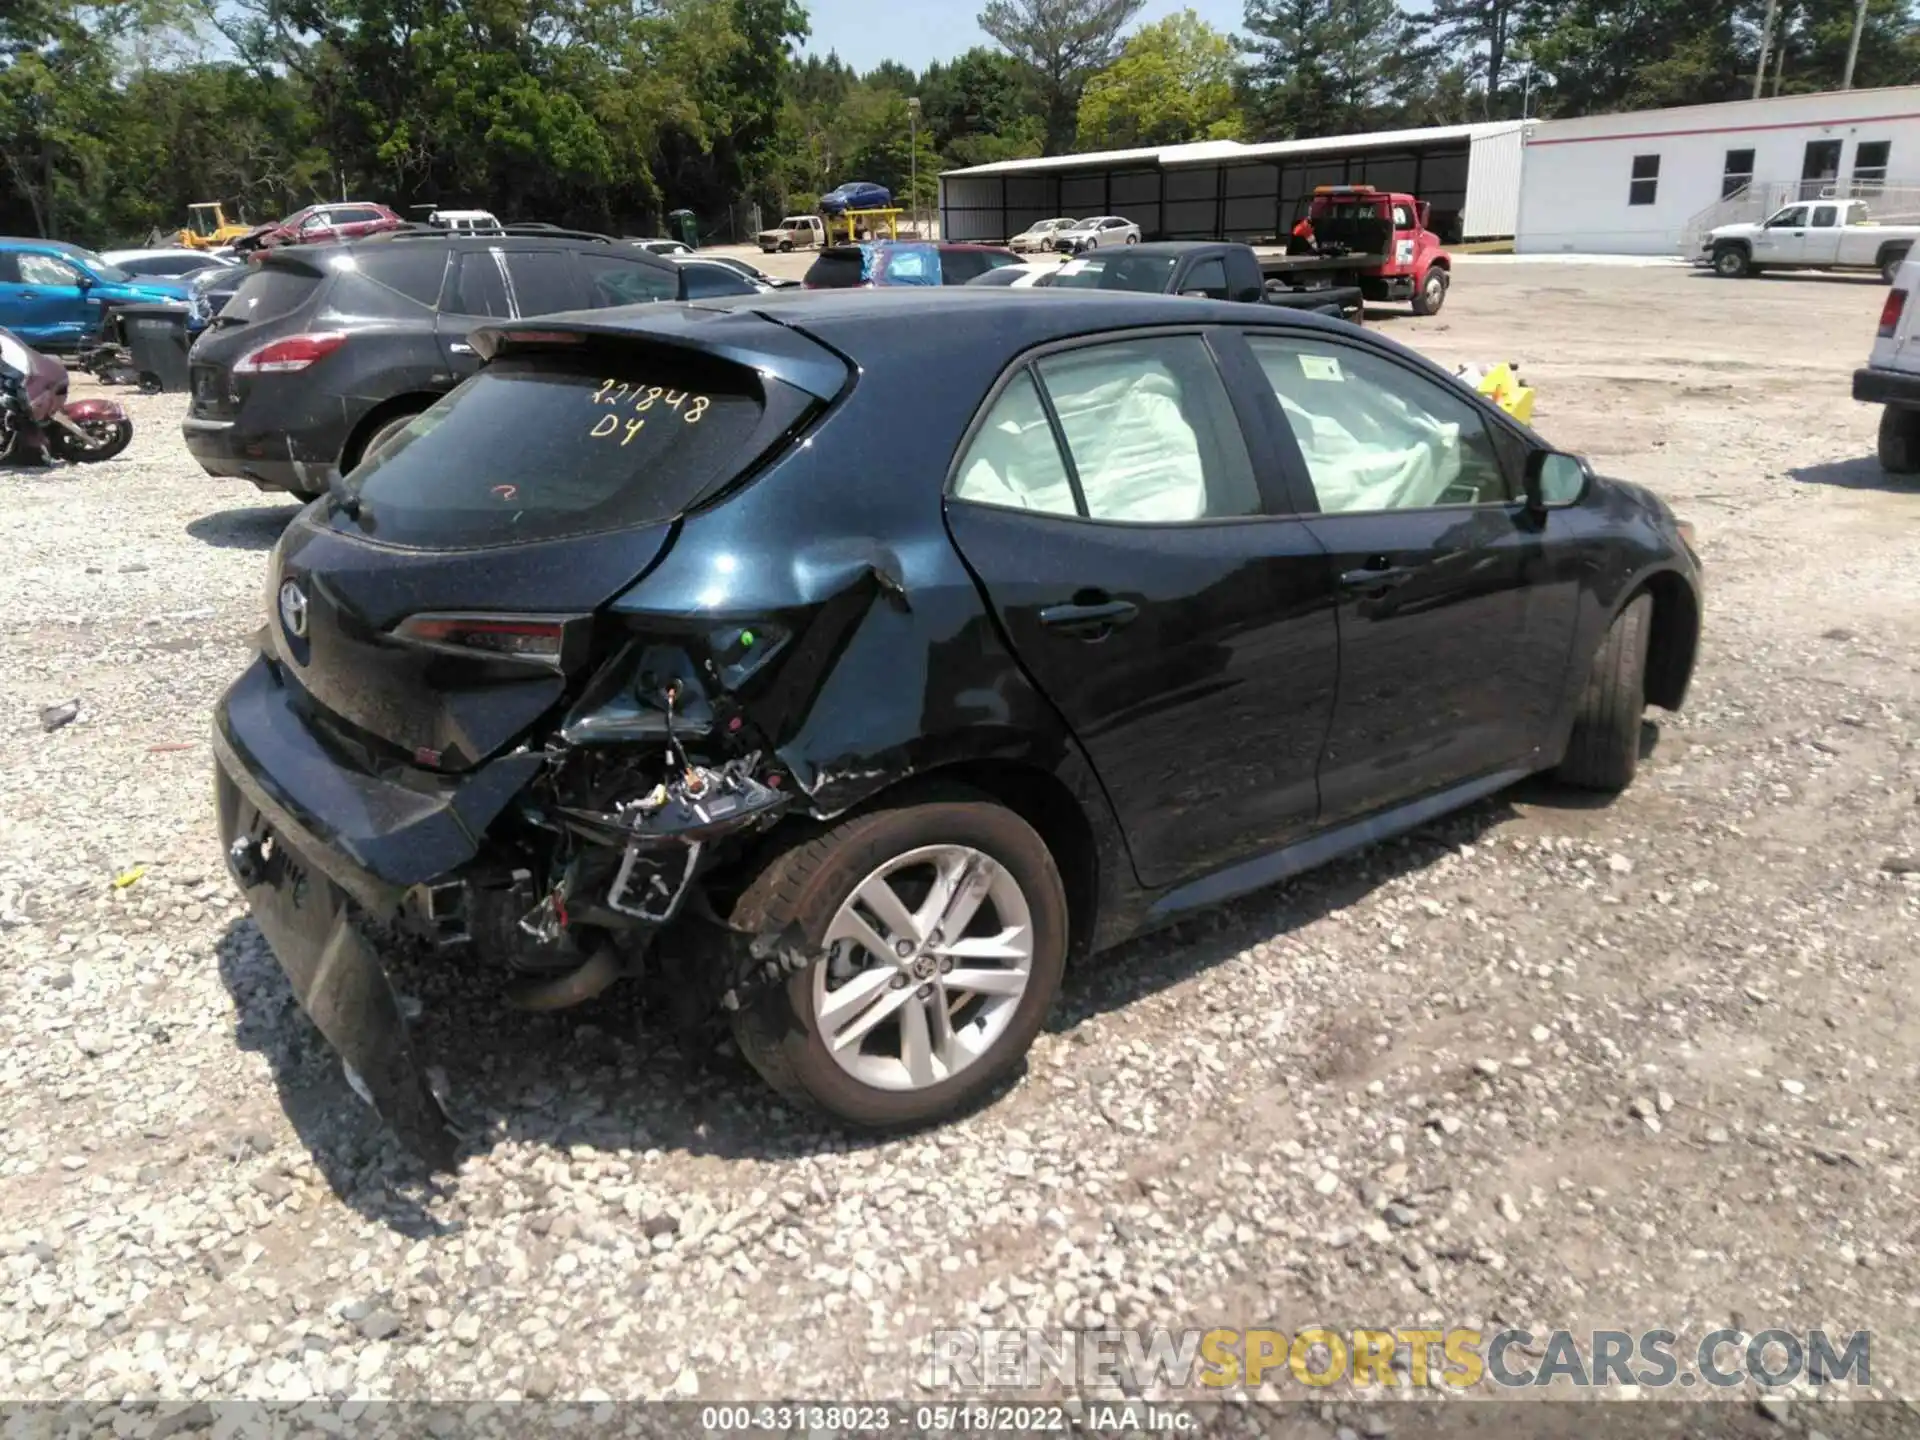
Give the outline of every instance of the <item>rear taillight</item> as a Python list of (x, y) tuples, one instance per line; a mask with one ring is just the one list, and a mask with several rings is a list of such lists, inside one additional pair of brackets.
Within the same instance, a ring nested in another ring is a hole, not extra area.
[(291, 336), (270, 342), (245, 354), (232, 367), (234, 374), (290, 373), (303, 370), (336, 351), (346, 342), (347, 336), (344, 332), (314, 332)]
[(456, 614), (421, 614), (402, 621), (392, 632), (397, 638), (430, 647), (510, 660), (521, 660), (560, 668), (564, 654), (569, 618)]
[(1890, 291), (1883, 306), (1878, 328), (1878, 336), (1882, 338), (1892, 337), (1897, 331), (1901, 321), (1908, 292), (1896, 289)]

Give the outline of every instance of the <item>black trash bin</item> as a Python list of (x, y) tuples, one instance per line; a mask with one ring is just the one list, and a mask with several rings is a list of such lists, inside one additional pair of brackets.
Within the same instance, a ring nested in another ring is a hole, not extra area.
[(133, 369), (138, 373), (141, 390), (151, 393), (188, 391), (191, 383), (188, 361), (190, 307), (185, 304), (155, 303), (116, 306), (115, 317)]

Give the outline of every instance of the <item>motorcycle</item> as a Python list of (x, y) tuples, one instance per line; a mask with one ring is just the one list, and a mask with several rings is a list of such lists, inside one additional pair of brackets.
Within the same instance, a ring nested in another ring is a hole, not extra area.
[(103, 461), (118, 455), (130, 444), (134, 427), (124, 408), (115, 401), (102, 399), (68, 401), (68, 374), (64, 363), (33, 350), (8, 330), (0, 329), (0, 463), (30, 463), (44, 456), (79, 463)]

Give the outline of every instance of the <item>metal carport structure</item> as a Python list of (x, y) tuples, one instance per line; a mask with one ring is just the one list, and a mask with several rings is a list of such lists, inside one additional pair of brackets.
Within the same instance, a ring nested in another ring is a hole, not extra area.
[(1009, 161), (943, 173), (940, 179), (941, 236), (954, 241), (1000, 241), (1042, 219), (1117, 214), (1137, 222), (1148, 239), (1234, 239), (1256, 243), (1276, 241), (1290, 229), (1302, 200), (1319, 184), (1364, 183), (1413, 194), (1431, 204), (1434, 228), (1449, 242), (1511, 237), (1518, 217), (1521, 140), (1520, 122), (1495, 122), (1254, 144), (1224, 141)]

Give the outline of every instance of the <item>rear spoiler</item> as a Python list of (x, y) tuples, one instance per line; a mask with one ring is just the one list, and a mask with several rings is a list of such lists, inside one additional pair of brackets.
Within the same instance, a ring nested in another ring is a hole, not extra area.
[(790, 327), (747, 307), (656, 305), (627, 308), (625, 321), (607, 319), (604, 311), (569, 312), (477, 328), (467, 338), (484, 362), (510, 352), (551, 351), (611, 343), (681, 349), (754, 370), (823, 401), (831, 401), (846, 387), (850, 374), (847, 362), (826, 347)]

